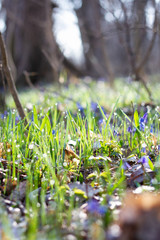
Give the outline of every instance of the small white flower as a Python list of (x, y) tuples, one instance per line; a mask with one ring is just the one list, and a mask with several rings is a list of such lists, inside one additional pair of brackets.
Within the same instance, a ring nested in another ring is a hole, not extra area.
[(31, 151), (34, 147), (34, 144), (32, 143), (30, 145), (29, 143), (29, 148)]

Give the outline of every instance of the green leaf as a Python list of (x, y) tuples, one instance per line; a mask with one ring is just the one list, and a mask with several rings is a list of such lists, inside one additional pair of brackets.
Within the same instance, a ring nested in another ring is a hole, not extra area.
[(152, 171), (154, 170), (154, 166), (151, 160), (148, 158), (148, 162), (149, 166)]
[(84, 191), (83, 191), (79, 189), (74, 189), (74, 193), (79, 197), (83, 197), (83, 198), (87, 199), (87, 197)]
[(88, 179), (95, 177), (97, 177), (97, 174), (96, 173), (92, 173), (88, 175), (87, 178)]
[(102, 115), (106, 122), (106, 128), (108, 126), (111, 120), (111, 118), (114, 112), (119, 100), (119, 98), (118, 98), (108, 118), (108, 120), (104, 113), (100, 105), (101, 104), (98, 104), (100, 111)]
[(83, 174), (80, 172), (79, 176), (79, 180), (81, 184), (83, 183), (84, 179)]
[(137, 126), (133, 123), (132, 122), (132, 120), (125, 114), (123, 110), (119, 109), (119, 113), (120, 111), (122, 115), (127, 119), (128, 119), (128, 121), (133, 124), (133, 125), (136, 129), (139, 134), (142, 138), (148, 147), (150, 151), (151, 150), (150, 146), (147, 141), (143, 134), (142, 133), (139, 129), (140, 128), (136, 127)]
[(134, 119), (136, 128), (140, 127), (139, 126), (139, 118), (137, 109), (134, 113)]
[(109, 130), (111, 134), (113, 139), (114, 139), (114, 136), (112, 130), (109, 125), (112, 117), (113, 114), (117, 106), (119, 99), (120, 98), (118, 98), (108, 118), (108, 120), (104, 113), (100, 105), (101, 104), (98, 104), (100, 111), (102, 115), (106, 122), (106, 130), (108, 126), (109, 126)]
[(102, 172), (100, 175), (100, 177), (103, 177), (106, 181), (108, 178), (108, 173), (106, 172)]
[(38, 127), (38, 117), (37, 113), (36, 108), (37, 107), (33, 106), (33, 114), (34, 122)]
[(43, 118), (42, 123), (40, 129), (41, 132), (43, 130), (46, 125), (47, 127), (47, 129), (48, 135), (51, 130), (51, 127), (50, 122), (47, 115)]

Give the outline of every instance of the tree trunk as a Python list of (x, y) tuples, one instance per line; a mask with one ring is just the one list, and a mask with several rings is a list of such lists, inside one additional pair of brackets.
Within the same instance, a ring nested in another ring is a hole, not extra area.
[[(4, 112), (4, 111), (6, 108), (5, 93), (5, 83), (4, 78), (3, 65), (1, 60), (0, 69), (0, 112)], [(2, 54), (0, 53), (1, 58), (2, 58)]]
[(114, 78), (110, 62), (107, 53), (106, 45), (104, 39), (103, 40), (102, 26), (102, 22), (104, 21), (99, 0), (89, 1), (83, 0), (82, 2), (82, 6), (80, 9), (76, 10), (76, 13), (78, 18), (81, 35), (82, 40), (85, 59), (86, 70), (86, 74), (90, 75), (91, 77), (95, 77), (97, 78), (102, 77), (104, 78), (109, 77), (112, 82)]
[(146, 46), (147, 35), (146, 22), (146, 8), (148, 1), (149, 0), (144, 0), (138, 1), (140, 0), (134, 0), (133, 3), (133, 22), (134, 26), (133, 37), (134, 45), (136, 60), (137, 62), (141, 61), (144, 50), (145, 52)]
[(18, 83), (24, 79), (23, 71), (34, 72), (33, 83), (39, 80), (50, 81), (57, 81), (59, 74), (61, 63), (61, 57), (56, 44), (52, 31), (52, 13), (51, 4), (50, 0), (9, 0), (5, 0), (3, 5), (6, 10), (6, 43), (8, 51), (9, 61), (14, 76), (17, 79)]
[(5, 100), (5, 96), (3, 88), (3, 86), (0, 90), (0, 112), (4, 112), (6, 105)]

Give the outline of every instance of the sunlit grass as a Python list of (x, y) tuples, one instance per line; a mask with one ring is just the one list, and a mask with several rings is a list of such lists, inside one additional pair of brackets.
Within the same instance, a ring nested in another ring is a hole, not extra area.
[[(3, 195), (7, 194), (7, 179), (19, 186), (22, 181), (21, 176), (21, 170), (25, 176), (23, 180), (26, 182), (25, 188), (25, 209), (26, 207), (25, 219), (27, 226), (23, 235), (28, 239), (62, 239), (63, 231), (72, 223), (73, 211), (89, 200), (88, 186), (98, 190), (98, 194), (104, 207), (107, 203), (107, 198), (115, 193), (120, 194), (126, 189), (125, 163), (130, 156), (135, 156), (138, 160), (147, 155), (146, 162), (147, 160), (150, 168), (154, 169), (153, 162), (159, 163), (159, 155), (155, 155), (155, 150), (158, 151), (159, 139), (159, 108), (153, 109), (149, 107), (138, 112), (137, 109), (139, 103), (149, 101), (144, 89), (141, 89), (139, 83), (133, 83), (131, 89), (131, 84), (117, 80), (115, 83), (115, 89), (110, 89), (106, 83), (102, 82), (80, 83), (59, 89), (49, 86), (42, 92), (38, 90), (32, 90), (20, 93), (20, 97), (25, 108), (27, 119), (29, 124), (26, 128), (23, 122), (19, 119), (17, 111), (11, 110), (5, 115), (2, 114), (0, 121), (1, 126), (0, 130), (1, 142), (5, 145), (1, 157), (7, 160), (7, 167), (6, 182), (3, 183)], [(110, 209), (102, 216), (98, 215), (106, 228), (112, 221), (112, 212)], [(70, 183), (78, 183), (85, 185), (85, 191), (68, 187)], [(158, 101), (158, 83), (151, 87), (154, 93), (154, 98)], [(128, 116), (121, 108), (127, 106), (133, 115)], [(9, 96), (7, 101), (9, 107), (15, 107)], [(46, 197), (48, 193), (50, 199), (49, 208), (46, 203)], [(72, 140), (72, 148), (68, 151), (67, 146)], [(5, 144), (7, 143), (10, 145), (9, 151)], [(159, 174), (157, 174), (157, 183), (159, 180)], [(76, 234), (79, 234), (78, 225)], [(88, 224), (91, 224), (92, 220), (91, 218)], [(58, 90), (58, 95), (54, 92)], [(150, 160), (148, 156), (152, 156)], [(101, 209), (98, 204), (98, 209)], [(3, 222), (7, 221), (2, 219)]]
[[(37, 90), (33, 89), (30, 89), (23, 91), (23, 89), (19, 89), (19, 95), (23, 105), (24, 106), (29, 109), (32, 109), (33, 105), (35, 105), (39, 108), (46, 108), (54, 105), (56, 102), (64, 104), (63, 107), (65, 112), (66, 107), (69, 106), (69, 109), (75, 109), (76, 102), (80, 102), (82, 106), (86, 107), (86, 103), (93, 101), (98, 102), (103, 106), (110, 110), (114, 104), (115, 100), (120, 96), (119, 103), (119, 107), (126, 106), (130, 105), (131, 103), (138, 104), (144, 102), (150, 102), (149, 98), (144, 88), (140, 82), (131, 82), (126, 79), (115, 79), (114, 89), (111, 89), (108, 83), (103, 81), (96, 82), (84, 80), (80, 81), (76, 84), (70, 84), (66, 87), (60, 86), (56, 86), (48, 85), (50, 86), (37, 87)], [(159, 92), (160, 84), (158, 80), (158, 76), (156, 76), (151, 78), (153, 79), (148, 83), (149, 88), (151, 89), (153, 98), (158, 105), (159, 102)], [(14, 107), (15, 105), (10, 95), (7, 99), (7, 105), (10, 107)]]

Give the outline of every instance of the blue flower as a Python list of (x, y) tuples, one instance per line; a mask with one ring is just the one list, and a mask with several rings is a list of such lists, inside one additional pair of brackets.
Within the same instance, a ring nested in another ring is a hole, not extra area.
[(152, 124), (150, 129), (150, 133), (153, 133), (154, 128), (153, 130), (153, 124)]
[(21, 119), (20, 116), (16, 116), (15, 119), (15, 124), (16, 126)]
[(127, 129), (127, 132), (135, 134), (134, 133), (136, 132), (136, 128), (132, 128), (130, 125)]
[(77, 107), (81, 114), (82, 118), (85, 117), (84, 108), (78, 101), (77, 103)]
[(98, 124), (101, 125), (104, 123), (104, 119), (102, 118), (98, 120)]
[(140, 126), (140, 130), (143, 131), (145, 130), (145, 126), (147, 122), (148, 118), (148, 113), (145, 113), (144, 116), (139, 119)]
[(138, 161), (138, 162), (143, 164), (148, 163), (148, 159), (147, 156), (145, 156), (141, 157)]
[(98, 111), (97, 110), (97, 105), (98, 107), (97, 103), (93, 102), (91, 102), (91, 110), (94, 112)]
[(114, 136), (120, 136), (121, 134), (116, 130), (114, 130), (113, 133)]
[(130, 125), (127, 129), (128, 132), (131, 133), (132, 133), (132, 127)]
[(84, 109), (82, 105), (78, 102), (77, 103), (77, 107), (80, 111), (84, 111)]
[(103, 216), (107, 211), (107, 207), (105, 206), (101, 206), (97, 200), (95, 199), (93, 199), (89, 201), (87, 207), (87, 211), (92, 214), (97, 214)]
[(146, 153), (146, 148), (144, 147), (142, 147), (141, 152)]
[(53, 128), (52, 132), (53, 136), (55, 134), (55, 130)]
[(145, 167), (150, 167), (148, 161), (149, 163), (149, 160), (147, 156), (142, 156), (138, 161), (138, 163), (140, 163)]
[(131, 167), (128, 163), (127, 161), (123, 160), (122, 168), (125, 170), (127, 170), (131, 169)]
[(118, 132), (115, 130), (114, 129), (113, 134), (114, 136), (118, 136)]
[(29, 124), (30, 127), (33, 121), (34, 123), (34, 114), (32, 112), (31, 121)]
[(6, 115), (7, 117), (8, 113), (5, 109), (4, 114), (5, 117)]
[(8, 114), (8, 112), (7, 111), (3, 111), (5, 112), (1, 114), (1, 119), (3, 120)]
[(145, 125), (144, 122), (140, 122), (140, 131), (143, 131), (143, 133), (145, 129)]
[(106, 112), (103, 106), (101, 106), (101, 108), (104, 114), (106, 115)]
[(33, 123), (34, 120), (34, 116), (32, 112), (31, 122), (32, 121)]
[(143, 118), (145, 124), (147, 124), (148, 118), (148, 113), (146, 112), (142, 118)]
[(107, 211), (107, 207), (103, 205), (104, 206), (101, 205), (98, 210), (98, 211), (101, 216), (105, 215), (105, 214)]

